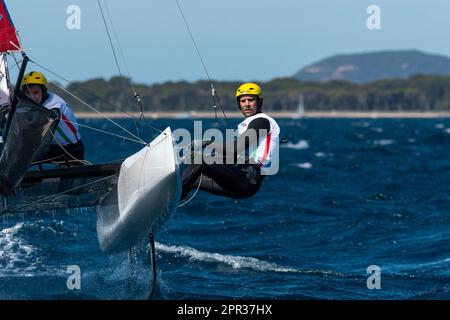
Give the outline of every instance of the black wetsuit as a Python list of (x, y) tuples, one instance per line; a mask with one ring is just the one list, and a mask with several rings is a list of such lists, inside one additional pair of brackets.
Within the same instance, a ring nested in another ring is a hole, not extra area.
[[(248, 151), (246, 154), (245, 164), (191, 164), (183, 173), (183, 182), (182, 199), (184, 199), (191, 191), (199, 186), (199, 189), (217, 195), (233, 198), (247, 198), (252, 196), (257, 193), (262, 183), (264, 176), (261, 174), (259, 165), (251, 161), (248, 157)], [(234, 156), (234, 163), (236, 163), (237, 156), (248, 150), (264, 137), (259, 137), (259, 130), (265, 130), (268, 134), (270, 131), (270, 123), (268, 119), (260, 117), (250, 122), (246, 131), (253, 129), (256, 133), (256, 139), (246, 138), (243, 133), (233, 144)], [(212, 145), (216, 150), (222, 150), (225, 159), (227, 147), (214, 142)]]
[(80, 160), (84, 160), (84, 145), (80, 139), (77, 143), (65, 145), (63, 146), (64, 150), (58, 145), (51, 145), (49, 151), (44, 155), (38, 158), (33, 159), (34, 162), (42, 161), (46, 160), (57, 161), (73, 161), (75, 157), (75, 159)]

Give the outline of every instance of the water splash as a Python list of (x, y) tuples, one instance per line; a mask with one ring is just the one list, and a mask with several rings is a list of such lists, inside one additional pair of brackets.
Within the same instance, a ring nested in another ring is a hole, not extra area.
[(191, 261), (197, 261), (211, 263), (222, 263), (230, 266), (234, 269), (249, 269), (261, 272), (297, 273), (306, 274), (313, 274), (332, 275), (343, 276), (335, 271), (319, 270), (303, 270), (281, 266), (277, 264), (251, 257), (226, 255), (215, 253), (202, 251), (186, 246), (167, 245), (155, 242), (155, 246), (157, 250), (167, 253), (171, 253), (181, 257), (186, 257)]
[(24, 240), (18, 236), (19, 231), (24, 227), (24, 223), (18, 223), (12, 227), (4, 229), (0, 231), (0, 275), (3, 275), (13, 273), (17, 273), (25, 271), (25, 274), (21, 274), (24, 276), (31, 276), (36, 266), (37, 261), (30, 261), (30, 258), (37, 249), (37, 248), (29, 244)]

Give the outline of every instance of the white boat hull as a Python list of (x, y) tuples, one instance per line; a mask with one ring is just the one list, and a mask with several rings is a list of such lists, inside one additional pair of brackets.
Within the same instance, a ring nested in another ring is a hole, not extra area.
[(147, 146), (124, 161), (121, 167), (118, 181), (117, 188), (112, 190), (100, 203), (97, 207), (97, 233), (101, 249), (108, 253), (118, 252), (130, 248), (143, 236), (154, 232), (156, 228), (166, 220), (177, 208), (181, 193), (181, 178), (178, 164), (174, 149), (171, 131), (168, 127), (163, 133), (156, 138)]

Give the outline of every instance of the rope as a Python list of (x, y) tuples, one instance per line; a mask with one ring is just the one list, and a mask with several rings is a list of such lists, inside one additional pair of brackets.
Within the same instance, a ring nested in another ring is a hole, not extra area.
[[(81, 123), (76, 123), (81, 127), (83, 127), (88, 129), (106, 134), (122, 139), (131, 141), (139, 144), (146, 145), (148, 144), (134, 139), (133, 139), (120, 135), (109, 132), (89, 126), (80, 124)], [(67, 121), (68, 120), (64, 121), (67, 122), (75, 124), (75, 122)]]
[(103, 11), (100, 1), (101, 0), (97, 0), (100, 10), (105, 27), (110, 44), (114, 57), (116, 63), (120, 76), (122, 76), (122, 74), (119, 63), (117, 57), (114, 47), (111, 37)]
[(104, 114), (94, 108), (87, 103), (70, 92), (64, 88), (53, 82), (54, 85), (77, 100), (105, 118), (135, 138), (145, 144), (146, 144), (143, 140), (122, 126)]
[(60, 148), (70, 157), (74, 160), (78, 162), (85, 162), (91, 165), (93, 164), (85, 160), (82, 160), (78, 159), (75, 157), (65, 149), (63, 145), (56, 139), (56, 137), (52, 131), (53, 130), (49, 130), (54, 140), (55, 141), (56, 141)]
[(211, 84), (212, 103), (214, 111), (215, 120), (216, 124), (218, 122), (217, 113), (217, 107), (215, 101), (215, 95), (216, 91), (213, 85)]
[[(106, 104), (115, 108), (116, 106), (111, 103), (103, 98), (87, 90), (80, 86), (73, 84), (72, 82), (61, 75), (54, 72), (48, 68), (32, 60), (28, 61), (43, 69), (57, 77), (64, 81), (75, 88), (80, 90), (92, 96)], [(123, 113), (128, 115), (125, 111)]]
[[(81, 87), (74, 84), (69, 80), (62, 76), (56, 73), (44, 66), (32, 60), (30, 60), (30, 62), (43, 69), (57, 77), (76, 88), (92, 96), (108, 105), (109, 105), (113, 107), (117, 107), (113, 105), (110, 102), (95, 94)], [(100, 114), (107, 119), (109, 119), (104, 115), (102, 114), (94, 108), (89, 105), (85, 102), (80, 99), (81, 98), (76, 97), (76, 99), (80, 101), (91, 109)], [(162, 133), (163, 132), (159, 129), (155, 128), (154, 126), (149, 125), (149, 127), (160, 133)], [(125, 114), (131, 118), (134, 119), (134, 117), (128, 113), (127, 112), (123, 112), (121, 113)], [(51, 82), (56, 85), (54, 86), (60, 87), (55, 82)], [(111, 120), (114, 124), (115, 124), (115, 122)], [(136, 138), (141, 139), (135, 136)], [(72, 95), (74, 94), (69, 93)]]
[[(108, 2), (104, 0), (104, 6), (111, 25), (114, 36), (124, 65), (126, 70), (127, 75), (130, 80), (132, 79), (131, 74), (128, 67), (119, 39), (112, 19), (107, 3)], [(143, 108), (140, 96), (137, 92), (137, 91), (132, 81), (130, 81), (130, 86), (133, 92), (136, 102), (139, 104), (140, 108), (141, 118), (139, 119), (142, 119), (143, 115)], [(129, 102), (129, 96), (127, 96), (128, 100)], [(110, 38), (111, 47), (112, 43)], [(106, 26), (106, 22), (105, 24), (105, 28)], [(120, 74), (120, 69), (119, 72)]]
[(187, 204), (188, 203), (195, 197), (199, 190), (201, 185), (203, 174), (200, 175), (200, 180), (196, 190), (192, 196), (186, 201), (178, 206), (178, 208), (179, 208)]
[[(130, 79), (130, 84), (135, 100), (139, 106), (140, 110), (140, 115), (137, 125), (135, 119), (133, 115), (133, 118), (137, 133), (139, 135), (139, 130), (141, 122), (144, 118), (144, 112), (141, 98), (131, 80), (132, 78), (119, 40), (109, 9), (106, 1), (104, 0), (104, 4), (113, 32), (120, 53), (127, 73), (128, 78)], [(114, 55), (117, 65), (119, 69), (119, 74), (122, 76), (114, 49), (113, 45), (108, 29), (104, 16), (102, 11), (102, 16), (104, 21), (105, 27), (107, 31), (110, 43), (113, 50)], [(130, 101), (130, 97), (127, 95), (128, 104), (131, 105)], [(101, 10), (100, 0), (98, 0), (99, 5)]]
[[(149, 127), (154, 130), (160, 133), (163, 133), (163, 131), (157, 128), (152, 125), (148, 124), (145, 124), (144, 128), (147, 127)], [(128, 112), (124, 112), (128, 115), (135, 121), (136, 121), (136, 117), (135, 117), (130, 113)], [(142, 120), (140, 119), (144, 119), (144, 115), (142, 115), (139, 119), (140, 122)], [(148, 131), (147, 132), (148, 134)]]
[[(202, 65), (206, 75), (209, 81), (210, 82), (215, 94), (217, 94), (213, 86), (212, 82), (213, 82), (210, 76), (205, 64), (202, 56), (195, 40), (192, 33), (186, 18), (180, 5), (179, 0), (175, 0), (177, 4), (178, 8), (183, 20), (189, 34)], [(218, 103), (224, 116), (227, 125), (228, 127), (228, 121), (223, 108), (222, 104), (221, 104), (219, 99), (218, 98)], [(214, 93), (213, 95), (213, 100), (214, 98)]]
[(219, 94), (216, 91), (217, 100), (220, 107), (226, 123), (228, 127), (228, 120), (223, 108), (221, 103), (220, 100)]
[(15, 62), (15, 65), (14, 66), (18, 69), (20, 69), (19, 62), (16, 57), (13, 53), (9, 54), (12, 56)]
[(13, 209), (16, 211), (18, 211), (30, 206), (34, 205), (41, 202), (51, 198), (59, 196), (84, 187), (109, 179), (115, 176), (116, 175), (112, 175), (84, 184), (62, 192), (45, 197), (33, 202), (27, 204), (21, 207)]
[(180, 5), (178, 0), (175, 0), (177, 4), (179, 10), (184, 22), (188, 32), (193, 43), (200, 60), (207, 77), (208, 78), (210, 82), (212, 82), (211, 78), (205, 64), (199, 49), (191, 31), (188, 23), (186, 19), (182, 9)]
[(73, 160), (55, 161), (61, 158), (59, 157), (61, 156), (57, 156), (55, 157), (33, 162), (32, 161), (31, 166), (47, 163), (57, 164), (76, 163), (81, 163), (85, 165), (92, 165), (92, 163), (86, 160)]
[[(121, 57), (125, 66), (126, 71), (129, 78), (131, 79), (131, 74), (128, 67), (121, 45), (112, 19), (110, 13), (107, 3), (108, 2), (104, 0), (104, 4), (110, 23), (112, 27), (113, 33), (117, 43)], [(140, 102), (140, 97), (137, 93), (137, 91), (135, 87), (132, 82), (130, 84), (135, 96), (137, 95), (139, 99), (138, 102)]]

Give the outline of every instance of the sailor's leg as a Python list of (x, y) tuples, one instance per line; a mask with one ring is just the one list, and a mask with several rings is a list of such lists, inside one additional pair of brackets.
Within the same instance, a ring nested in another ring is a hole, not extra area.
[(84, 160), (84, 151), (85, 151), (83, 142), (80, 139), (77, 143), (68, 145), (68, 148), (66, 148), (66, 151), (70, 153), (70, 155), (76, 159), (80, 160)]
[(56, 161), (71, 160), (71, 161), (76, 159), (79, 160), (84, 160), (84, 146), (81, 140), (74, 144), (69, 144), (62, 147), (58, 145), (51, 145), (49, 151), (44, 155), (38, 158), (33, 159), (34, 162), (46, 160)]
[(192, 190), (197, 188), (200, 182), (200, 174), (203, 174), (201, 181), (200, 190), (206, 191), (213, 194), (234, 198), (247, 198), (256, 194), (262, 184), (262, 179), (257, 168), (251, 165), (247, 166), (237, 166), (221, 164), (202, 165), (190, 165), (183, 173), (183, 187), (181, 199), (184, 199)]
[(215, 195), (227, 197), (232, 198), (240, 198), (240, 195), (238, 194), (233, 193), (231, 190), (223, 188), (223, 187), (211, 178), (205, 175), (202, 175), (200, 179), (199, 177), (194, 184), (195, 189), (200, 183), (199, 189)]
[(253, 196), (260, 188), (262, 180), (258, 174), (250, 175), (246, 167), (239, 167), (231, 165), (220, 165), (212, 164), (214, 165), (203, 166), (202, 173), (207, 177), (201, 185), (199, 189), (215, 194), (235, 198), (247, 198)]
[(191, 164), (183, 171), (182, 176), (182, 192), (181, 199), (184, 199), (190, 192), (191, 191), (196, 188), (197, 184), (195, 184), (196, 180), (197, 180), (201, 173), (202, 167), (202, 165)]

